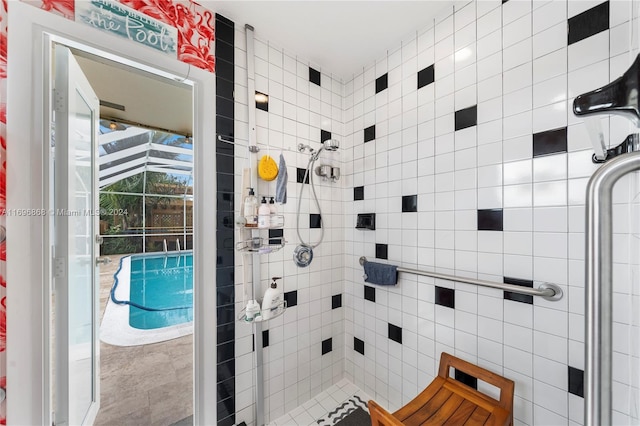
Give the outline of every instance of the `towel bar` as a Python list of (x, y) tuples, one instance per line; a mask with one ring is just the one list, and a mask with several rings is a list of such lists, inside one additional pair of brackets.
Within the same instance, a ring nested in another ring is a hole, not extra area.
[[(554, 301), (560, 300), (563, 296), (563, 291), (558, 285), (551, 283), (542, 283), (536, 288), (529, 288), (516, 285), (455, 276), (433, 272), (419, 270), (401, 267), (397, 267), (397, 271), (452, 281), (499, 289), (516, 293), (534, 296), (540, 296), (547, 300)], [(368, 260), (363, 256), (359, 260), (361, 267)]]

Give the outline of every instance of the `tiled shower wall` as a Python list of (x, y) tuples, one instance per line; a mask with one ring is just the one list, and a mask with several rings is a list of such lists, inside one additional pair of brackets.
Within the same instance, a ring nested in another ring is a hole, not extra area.
[[(581, 424), (583, 407), (584, 331), (584, 194), (588, 178), (598, 166), (591, 163), (592, 149), (583, 119), (572, 115), (573, 97), (603, 85), (622, 74), (636, 57), (638, 41), (637, 2), (523, 1), (476, 1), (448, 9), (367, 67), (344, 85), (344, 144), (345, 328), (345, 376), (392, 411), (409, 401), (433, 379), (441, 351), (452, 353), (516, 381), (514, 414), (517, 425)], [(638, 295), (638, 181), (636, 175), (617, 184), (614, 199), (615, 264), (614, 423), (637, 423), (638, 383), (637, 315)], [(518, 296), (496, 290), (401, 273), (396, 288), (364, 284), (358, 258), (363, 255), (372, 260), (467, 277), (531, 286), (547, 281), (561, 285), (565, 295), (560, 301)], [(600, 121), (610, 146), (618, 145), (632, 130), (624, 118), (604, 116)], [(376, 230), (354, 230), (358, 213), (376, 213)]]
[[(246, 41), (244, 29), (235, 26), (235, 211), (239, 215), (242, 189), (242, 169), (251, 165), (255, 169), (257, 159), (267, 154), (279, 162), (280, 152), (285, 157), (288, 175), (287, 204), (278, 206), (278, 212), (285, 215), (285, 227), (281, 230), (260, 230), (261, 237), (272, 240), (286, 239), (287, 245), (278, 252), (260, 256), (262, 292), (254, 297), (260, 300), (272, 277), (284, 277), (277, 283), (283, 287), (288, 307), (283, 315), (263, 323), (265, 414), (265, 422), (274, 419), (307, 401), (342, 378), (344, 373), (343, 279), (343, 239), (342, 182), (322, 181), (319, 176), (313, 176), (322, 214), (320, 222), (317, 208), (311, 200), (311, 184), (302, 183), (309, 158), (309, 153), (299, 153), (296, 148), (299, 143), (307, 144), (317, 150), (321, 141), (331, 137), (342, 141), (342, 82), (320, 67), (260, 39), (258, 27), (255, 42), (255, 90), (268, 96), (268, 101), (256, 105), (256, 138), (261, 152), (247, 160), (248, 123)], [(254, 424), (254, 389), (255, 379), (252, 325), (236, 322), (235, 361), (236, 423)], [(301, 235), (306, 242), (317, 243), (321, 235), (320, 226), (324, 228), (323, 243), (315, 248), (313, 261), (308, 268), (298, 268), (292, 260), (294, 249), (299, 242), (296, 232), (296, 211), (300, 188), (304, 185), (300, 221)], [(235, 281), (236, 316), (241, 316), (243, 307), (243, 279), (247, 282), (247, 296), (251, 299), (251, 255), (236, 255)], [(315, 166), (326, 164), (342, 167), (341, 152), (323, 152)], [(275, 195), (275, 183), (260, 180), (256, 192), (260, 197)], [(236, 241), (249, 238), (250, 231), (237, 231)]]

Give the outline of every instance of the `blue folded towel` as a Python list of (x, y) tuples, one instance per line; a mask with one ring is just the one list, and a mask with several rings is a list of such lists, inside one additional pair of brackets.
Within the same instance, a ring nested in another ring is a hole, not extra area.
[(382, 285), (397, 285), (397, 265), (390, 265), (367, 261), (364, 264), (365, 282)]
[(286, 186), (288, 177), (287, 168), (283, 154), (281, 152), (279, 160), (279, 170), (276, 183), (276, 190), (275, 201), (282, 204), (286, 204), (287, 198), (287, 190)]

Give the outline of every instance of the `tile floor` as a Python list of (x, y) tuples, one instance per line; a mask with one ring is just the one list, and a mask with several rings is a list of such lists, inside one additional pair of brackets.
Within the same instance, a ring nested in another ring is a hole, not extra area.
[(310, 400), (288, 413), (267, 424), (270, 426), (308, 426), (312, 425), (317, 426), (332, 425), (341, 419), (341, 415), (358, 407), (361, 407), (368, 412), (366, 404), (370, 397), (356, 386), (346, 379), (340, 381)]

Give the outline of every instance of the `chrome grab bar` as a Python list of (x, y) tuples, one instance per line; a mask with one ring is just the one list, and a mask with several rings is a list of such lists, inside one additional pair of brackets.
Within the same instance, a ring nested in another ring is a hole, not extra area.
[[(537, 288), (530, 288), (517, 285), (475, 279), (419, 270), (401, 267), (397, 267), (397, 271), (452, 281), (499, 289), (516, 293), (534, 296), (540, 296), (547, 300), (554, 301), (560, 300), (563, 296), (563, 291), (558, 285), (551, 283), (543, 283)], [(368, 260), (363, 255), (359, 260), (361, 267)]]
[(588, 183), (586, 196), (586, 282), (585, 313), (586, 317), (585, 344), (585, 426), (604, 426), (611, 425), (612, 391), (612, 219), (612, 193), (614, 185), (624, 175), (640, 169), (640, 151), (621, 155), (606, 163), (593, 174)]

